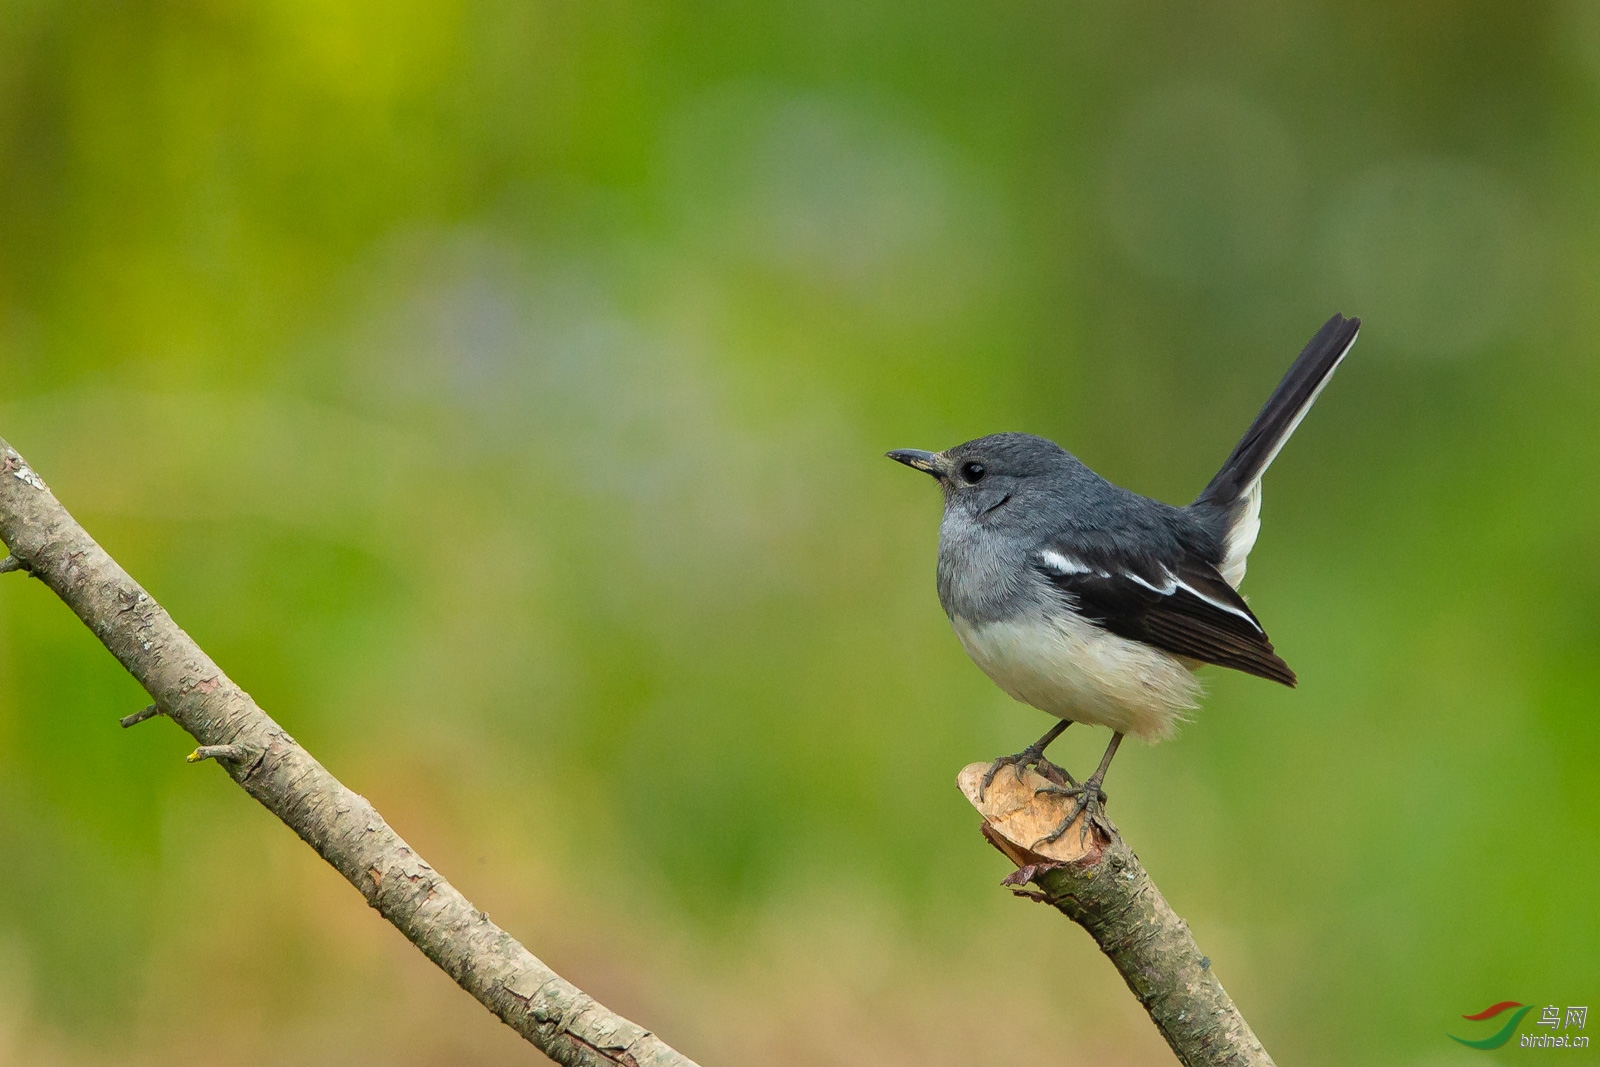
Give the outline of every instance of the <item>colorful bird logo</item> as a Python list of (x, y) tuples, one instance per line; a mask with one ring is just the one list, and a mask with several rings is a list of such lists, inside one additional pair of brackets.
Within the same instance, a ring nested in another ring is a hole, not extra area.
[(1474, 1014), (1463, 1015), (1463, 1018), (1470, 1021), (1482, 1021), (1490, 1019), (1512, 1009), (1517, 1009), (1496, 1034), (1475, 1041), (1449, 1034), (1452, 1039), (1466, 1046), (1483, 1050), (1492, 1050), (1507, 1044), (1523, 1017), (1532, 1010), (1532, 1006), (1512, 1001), (1502, 1001)]

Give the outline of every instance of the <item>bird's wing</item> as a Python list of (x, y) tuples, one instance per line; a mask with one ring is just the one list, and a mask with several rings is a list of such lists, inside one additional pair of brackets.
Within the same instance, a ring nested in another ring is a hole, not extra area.
[(1212, 565), (1191, 557), (1173, 563), (1142, 559), (1103, 550), (1089, 553), (1058, 547), (1043, 549), (1034, 561), (1040, 571), (1080, 614), (1116, 635), (1150, 644), (1173, 654), (1234, 669), (1292, 686), (1297, 682), (1293, 670), (1276, 654), (1261, 625), (1243, 599)]

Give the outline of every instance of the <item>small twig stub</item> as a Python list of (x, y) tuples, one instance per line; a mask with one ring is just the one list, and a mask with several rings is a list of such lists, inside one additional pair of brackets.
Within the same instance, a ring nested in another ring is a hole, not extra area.
[(241, 746), (233, 745), (215, 745), (198, 747), (185, 758), (188, 763), (196, 763), (208, 760), (215, 760), (219, 762), (234, 763), (242, 762), (247, 758), (248, 750)]
[(159, 707), (153, 703), (139, 711), (119, 719), (119, 723), (122, 728), (128, 728), (161, 714)]

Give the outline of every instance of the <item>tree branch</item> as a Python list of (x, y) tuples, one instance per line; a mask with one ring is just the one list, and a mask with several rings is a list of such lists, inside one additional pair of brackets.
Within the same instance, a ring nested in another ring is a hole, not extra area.
[(1019, 867), (1004, 884), (1038, 886), (1038, 892), (1017, 888), (1014, 892), (1051, 905), (1086, 929), (1121, 974), (1184, 1067), (1273, 1067), (1273, 1063), (1211, 969), (1211, 961), (1200, 952), (1186, 924), (1169, 906), (1132, 851), (1115, 832), (1109, 838), (1095, 829), (1081, 836), (1082, 816), (1055, 842), (1044, 844), (1039, 839), (1053, 831), (1071, 810), (1072, 799), (1035, 790), (1050, 783), (1030, 769), (1020, 777), (1003, 769), (979, 800), (979, 783), (989, 764), (968, 765), (958, 777), (959, 787), (984, 818), (983, 835)]
[(693, 1063), (646, 1030), (606, 1009), (553, 971), (494, 923), (412, 850), (365, 799), (344, 786), (237, 687), (172, 619), (74, 520), (17, 452), (0, 438), (0, 538), (11, 551), (0, 571), (27, 570), (50, 587), (101, 640), (167, 715), (200, 743), (190, 761), (212, 758), (250, 795), (280, 818), (365, 896), (367, 902), (471, 995), (549, 1057), (567, 1067), (692, 1067)]

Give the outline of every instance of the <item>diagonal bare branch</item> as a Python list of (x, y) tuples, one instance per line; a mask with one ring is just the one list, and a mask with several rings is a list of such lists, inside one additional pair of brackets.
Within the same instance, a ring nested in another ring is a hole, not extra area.
[(569, 1067), (696, 1067), (650, 1032), (606, 1009), (553, 971), (486, 916), (408, 846), (365, 799), (343, 785), (265, 713), (77, 523), (15, 450), (0, 438), (0, 539), (10, 551), (0, 571), (25, 570), (46, 583), (102, 641), (166, 714), (200, 743), (191, 759), (213, 758), (242, 788), (281, 819), (361, 892), (367, 902), (470, 994), (550, 1058)]

